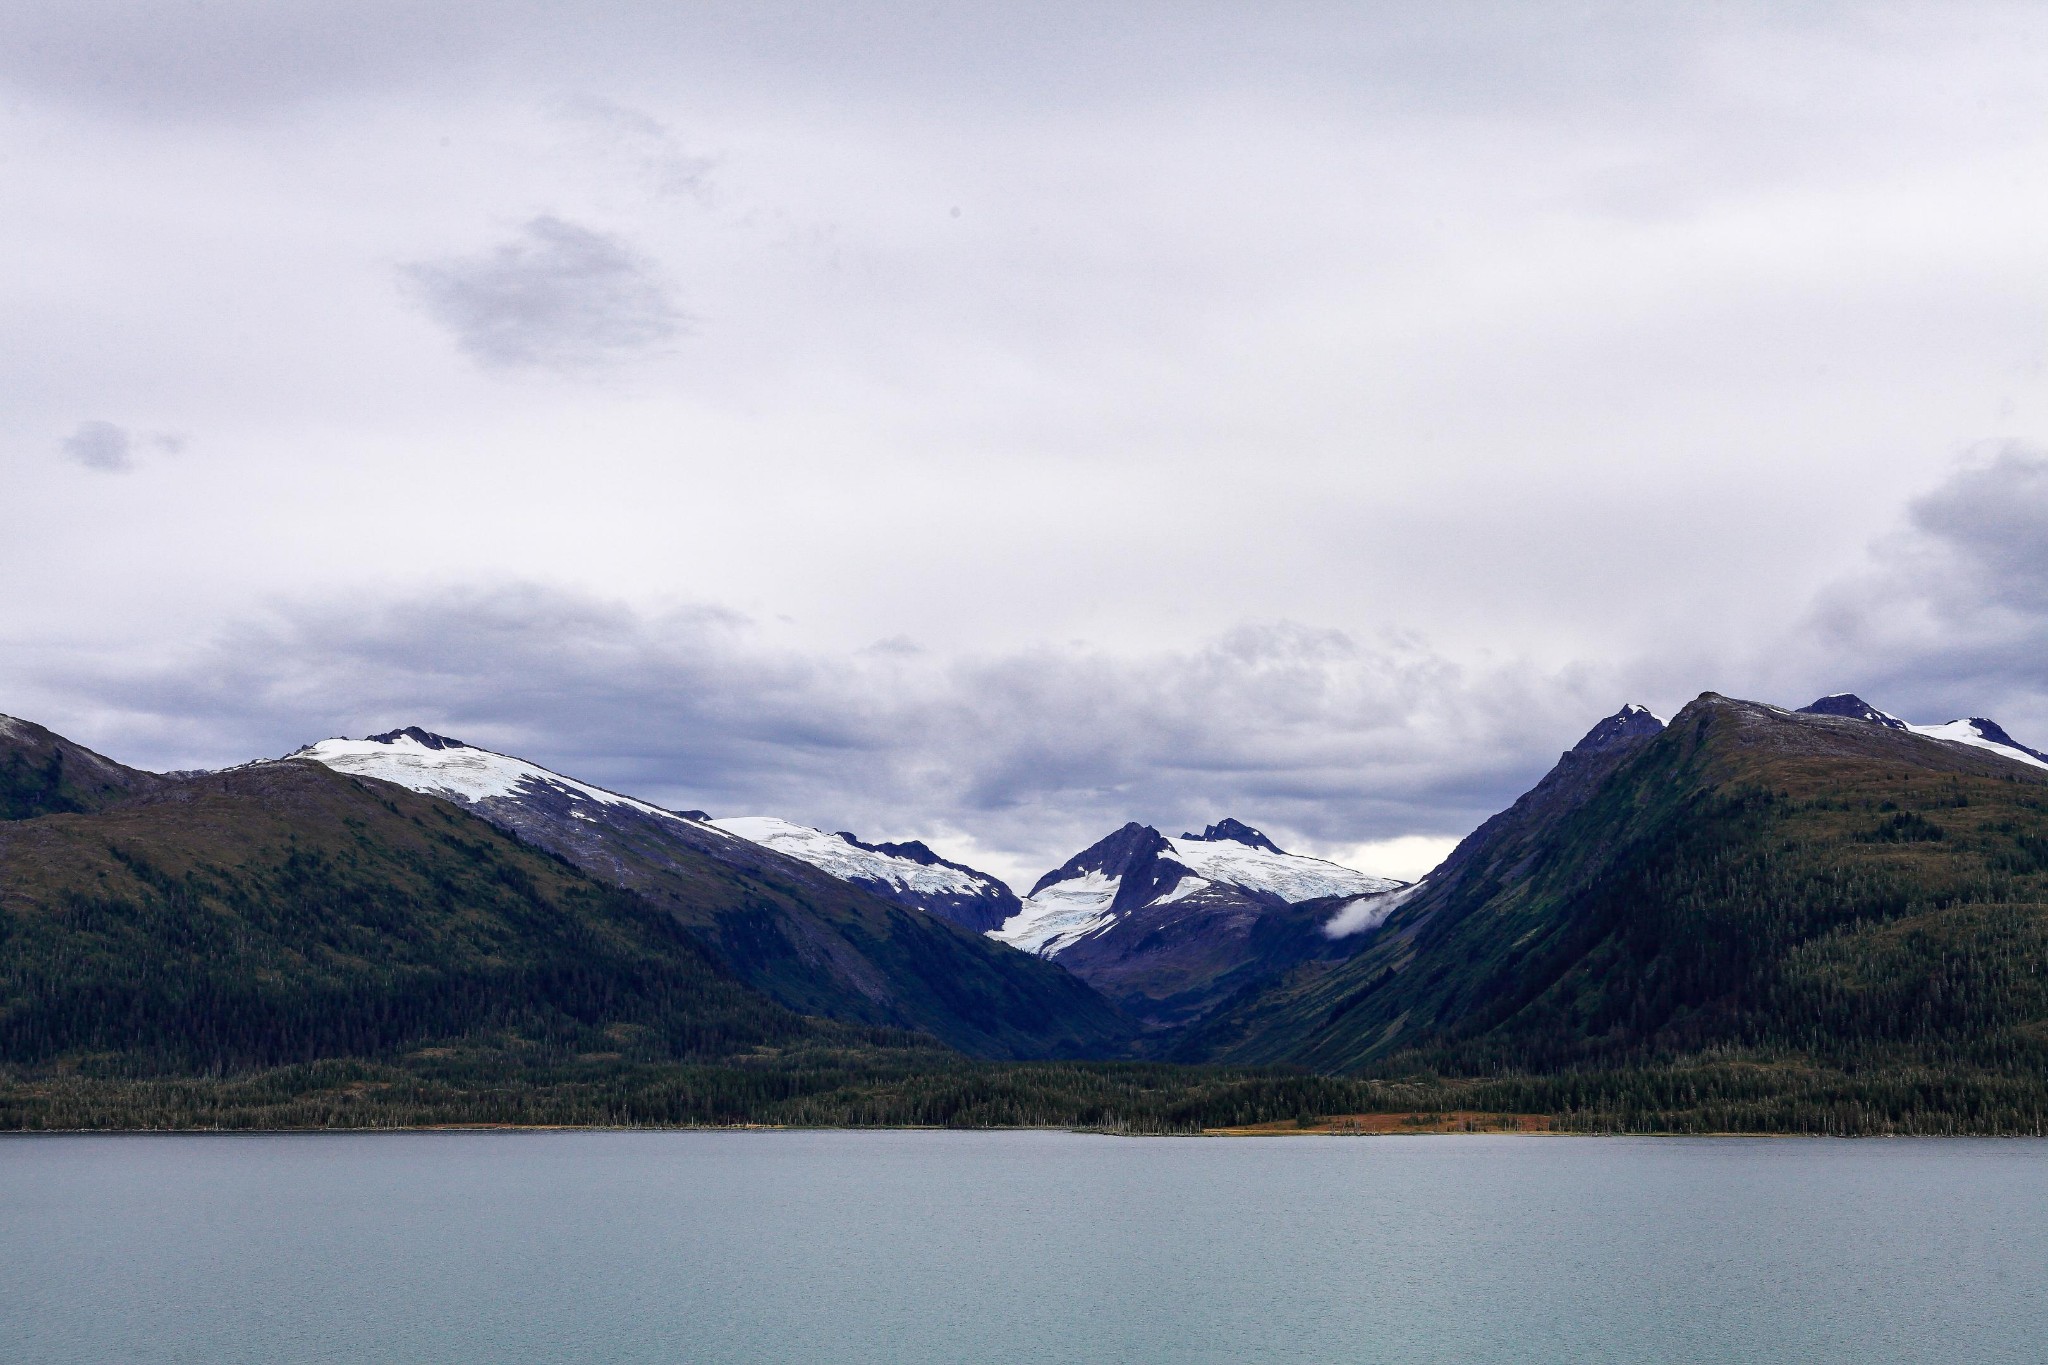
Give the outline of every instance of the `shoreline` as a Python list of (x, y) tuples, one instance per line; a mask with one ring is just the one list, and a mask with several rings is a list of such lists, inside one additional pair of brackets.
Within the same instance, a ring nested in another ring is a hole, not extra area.
[(1291, 1122), (1183, 1132), (1125, 1132), (1061, 1126), (1022, 1126), (959, 1128), (936, 1125), (894, 1125), (890, 1126), (702, 1125), (453, 1124), (396, 1126), (261, 1128), (147, 1128), (15, 1129), (0, 1131), (0, 1142), (46, 1138), (269, 1137), (396, 1136), (485, 1134), (520, 1135), (579, 1134), (779, 1134), (822, 1133), (875, 1134), (906, 1133), (1003, 1134), (1042, 1133), (1133, 1139), (1186, 1138), (1218, 1139), (1440, 1137), (1691, 1139), (1928, 1140), (2045, 1141), (2048, 1135), (1980, 1133), (1886, 1133), (1853, 1135), (1812, 1132), (1754, 1131), (1670, 1132), (1589, 1131), (1531, 1126), (1472, 1127), (1441, 1125), (1299, 1126)]

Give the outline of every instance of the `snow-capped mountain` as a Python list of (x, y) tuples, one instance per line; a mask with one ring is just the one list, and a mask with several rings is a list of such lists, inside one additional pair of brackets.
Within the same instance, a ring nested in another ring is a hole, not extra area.
[(2048, 768), (2048, 754), (2019, 743), (1994, 721), (1979, 717), (1955, 720), (1938, 725), (1911, 725), (1907, 728), (1914, 733), (1989, 750), (2032, 766)]
[(414, 726), (360, 739), (330, 738), (304, 747), (287, 756), (292, 759), (312, 759), (338, 771), (377, 778), (469, 805), (498, 800), (530, 799), (546, 794), (566, 802), (576, 818), (591, 818), (590, 810), (577, 811), (580, 806), (623, 808), (662, 820), (706, 825), (702, 812), (675, 812), (571, 779), (526, 761), (473, 746)]
[(1844, 693), (1821, 698), (1807, 707), (1799, 708), (1800, 713), (1839, 716), (1866, 720), (1892, 729), (1987, 750), (2035, 768), (2048, 768), (2048, 755), (2015, 741), (1997, 722), (1981, 717), (1966, 718), (1933, 725), (1913, 724), (1877, 709), (1853, 694)]
[(1864, 720), (1903, 732), (1911, 727), (1902, 719), (1879, 710), (1851, 692), (1825, 696), (1798, 710), (1799, 714), (1814, 714)]
[(847, 882), (863, 886), (897, 902), (919, 908), (978, 932), (995, 929), (1017, 912), (1021, 904), (1007, 885), (984, 872), (944, 859), (920, 841), (869, 844), (846, 832), (829, 833), (773, 817), (751, 816), (711, 820), (713, 827), (805, 862)]
[(979, 933), (996, 927), (1017, 912), (1018, 900), (1006, 885), (985, 873), (942, 859), (923, 843), (864, 844), (848, 833), (832, 834), (772, 817), (741, 817), (713, 820), (700, 811), (672, 811), (569, 778), (524, 760), (476, 747), (413, 726), (358, 740), (334, 738), (305, 747), (289, 757), (312, 759), (340, 771), (383, 779), (467, 805), (510, 809), (542, 803), (559, 816), (585, 821), (626, 812), (690, 829), (692, 843), (702, 848), (706, 838), (763, 847), (880, 894), (897, 903), (924, 910)]
[[(939, 902), (983, 904), (1000, 898), (977, 886), (978, 902), (958, 892), (970, 870), (920, 864), (919, 845), (860, 847), (807, 831), (868, 861), (831, 870), (777, 846), (713, 824), (702, 811), (673, 811), (555, 773), (530, 762), (410, 727), (359, 740), (331, 739), (302, 748), (281, 762), (308, 761), (444, 798), (668, 912), (747, 983), (796, 1011), (924, 1030), (965, 1051), (984, 1056), (1088, 1055), (1112, 1044), (1131, 1027), (1097, 995), (1060, 969), (991, 943), (980, 932), (918, 906), (909, 886), (925, 878), (943, 884)], [(887, 896), (874, 876), (844, 877), (843, 871), (873, 872), (879, 866), (906, 883)]]
[(1231, 818), (1171, 839), (1150, 826), (1131, 822), (1042, 877), (1016, 913), (990, 936), (1043, 957), (1053, 958), (1137, 1014), (1162, 1023), (1197, 1012), (1241, 973), (1323, 951), (1329, 940), (1315, 931), (1348, 901), (1396, 890), (1406, 884), (1282, 850), (1258, 830)]
[(1040, 879), (1018, 911), (991, 936), (1049, 958), (1140, 910), (1186, 901), (1205, 892), (1234, 893), (1272, 905), (1292, 904), (1335, 896), (1354, 896), (1394, 890), (1403, 884), (1318, 859), (1284, 852), (1261, 832), (1228, 817), (1201, 833), (1168, 838), (1149, 826), (1131, 822)]

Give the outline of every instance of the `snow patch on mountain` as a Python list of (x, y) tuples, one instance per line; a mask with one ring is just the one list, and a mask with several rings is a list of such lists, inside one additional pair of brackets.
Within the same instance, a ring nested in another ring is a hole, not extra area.
[(1040, 889), (1022, 903), (1024, 908), (987, 936), (1027, 952), (1050, 957), (1086, 937), (1110, 927), (1117, 921), (1112, 907), (1122, 880), (1097, 871), (1090, 871)]
[(2015, 741), (1997, 722), (1981, 717), (1958, 719), (1936, 725), (1912, 724), (1872, 706), (1856, 695), (1845, 693), (1821, 698), (1810, 705), (1799, 709), (1799, 713), (1835, 716), (1865, 720), (1893, 729), (1990, 751), (2034, 767), (2048, 769), (2048, 755)]
[(571, 779), (521, 759), (475, 747), (413, 727), (359, 740), (332, 737), (296, 751), (285, 758), (314, 760), (337, 771), (389, 781), (415, 791), (470, 804), (499, 798), (516, 799), (539, 789), (552, 789), (573, 799), (629, 809), (668, 820), (685, 821), (684, 815)]
[(806, 862), (844, 881), (881, 883), (919, 895), (979, 895), (992, 884), (992, 880), (944, 863), (926, 864), (859, 846), (840, 834), (833, 834), (774, 817), (752, 816), (715, 819), (709, 823), (718, 829)]
[(1400, 884), (1391, 879), (1378, 877), (1315, 858), (1282, 852), (1227, 839), (1213, 841), (1184, 837), (1167, 840), (1170, 856), (1208, 883), (1231, 885), (1273, 894), (1291, 903), (1338, 895), (1386, 891)]
[(2037, 768), (2048, 769), (2048, 763), (2038, 754), (2012, 740), (2000, 726), (1981, 718), (1968, 718), (1951, 721), (1940, 725), (1908, 725), (1908, 729), (1913, 733), (1988, 750)]

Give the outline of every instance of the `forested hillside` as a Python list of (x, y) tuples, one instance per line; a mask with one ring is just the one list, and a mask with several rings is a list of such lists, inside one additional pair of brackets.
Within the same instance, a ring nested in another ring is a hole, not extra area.
[(731, 979), (673, 919), (440, 802), (300, 764), (266, 765), (170, 784), (99, 814), (58, 814), (0, 824), (0, 1060), (25, 1065), (64, 1059), (104, 1070), (214, 1072), (339, 1056), (387, 1056), (424, 1045), (457, 1043), (667, 1057), (711, 1055), (817, 1036), (822, 1026), (778, 1008)]
[(1928, 1085), (1993, 1083), (2013, 1103), (2036, 1106), (2048, 1065), (2048, 781), (1998, 756), (1854, 720), (1791, 713), (1708, 694), (1687, 708), (1663, 734), (1639, 742), (1576, 804), (1475, 840), (1356, 957), (1241, 1002), (1181, 1045), (1181, 1057), (1304, 1065), (1321, 1070), (1600, 1078), (1608, 1103), (1628, 1087), (1616, 1078), (1752, 1063), (1813, 1084), (1917, 1077)]
[[(0, 1124), (19, 1127), (292, 1126), (429, 1123), (1054, 1123), (1166, 1132), (1399, 1111), (1423, 1126), (1501, 1116), (1598, 1131), (2048, 1132), (2048, 779), (1999, 754), (1848, 717), (1802, 714), (1706, 694), (1664, 728), (1602, 725), (1537, 788), (1476, 832), (1345, 959), (1290, 951), (1192, 1030), (1145, 1040), (1187, 1065), (977, 1062), (915, 1031), (805, 1017), (748, 988), (674, 908), (598, 879), (445, 801), (305, 763), (270, 763), (177, 782), (134, 773), (38, 731), (12, 730), (14, 818), (0, 822)], [(1316, 934), (1326, 907), (1308, 905), (1290, 933)], [(973, 977), (949, 1008), (973, 1012)]]

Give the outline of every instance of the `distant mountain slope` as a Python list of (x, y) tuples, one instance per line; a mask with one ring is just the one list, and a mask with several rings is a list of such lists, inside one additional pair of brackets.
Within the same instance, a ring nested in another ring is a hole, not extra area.
[(0, 1060), (28, 1065), (88, 1054), (99, 1071), (211, 1072), (343, 1056), (376, 1057), (447, 1045), (671, 1058), (720, 1056), (838, 1035), (769, 1001), (735, 981), (673, 918), (628, 893), (602, 884), (447, 804), (308, 764), (279, 762), (167, 783), (94, 814), (54, 814), (0, 825)]
[(1532, 793), (1476, 832), (1342, 964), (1310, 967), (1204, 1021), (1182, 1040), (1179, 1057), (1275, 1061), (1340, 1071), (1399, 1059), (1462, 1074), (1646, 1066), (1697, 1056), (1787, 1058), (1839, 1067), (2041, 1068), (2048, 1058), (2048, 844), (2048, 777), (2005, 756), (1923, 735), (1871, 716), (1798, 713), (1706, 693), (1664, 729), (1572, 751)]
[(974, 1055), (998, 1057), (1097, 1055), (1120, 1048), (1131, 1026), (1093, 990), (1059, 967), (1014, 952), (925, 912), (893, 903), (802, 861), (714, 826), (698, 815), (673, 812), (551, 772), (540, 766), (411, 727), (362, 740), (325, 740), (290, 756), (444, 797), (615, 885), (643, 894), (689, 926), (742, 980), (793, 1010), (843, 1019), (919, 1029)]
[[(1321, 934), (1321, 926), (1347, 900), (1397, 890), (1403, 883), (1286, 852), (1252, 827), (1228, 818), (1197, 834), (1168, 838), (1149, 826), (1129, 823), (1041, 878), (1016, 914), (993, 936), (1058, 961), (1132, 1013), (1156, 1025), (1183, 1023), (1245, 985), (1246, 978), (1306, 959), (1350, 950)], [(1318, 907), (1307, 914), (1297, 909), (1306, 902)]]
[(1119, 921), (1145, 908), (1183, 902), (1206, 891), (1231, 892), (1258, 903), (1277, 906), (1336, 896), (1372, 894), (1397, 888), (1401, 882), (1355, 871), (1324, 860), (1284, 853), (1259, 831), (1228, 818), (1204, 832), (1170, 839), (1148, 826), (1130, 822), (1039, 879), (1017, 914), (993, 936), (1042, 956), (1053, 957), (1114, 927)]
[(1905, 731), (1912, 727), (1898, 717), (1877, 709), (1853, 693), (1839, 693), (1825, 696), (1798, 710), (1798, 714), (1810, 714), (1868, 721), (1890, 729)]
[(1900, 730), (1979, 748), (2037, 767), (2048, 768), (2048, 755), (2015, 741), (1997, 722), (1981, 717), (1959, 719), (1936, 725), (1911, 724), (1876, 708), (1853, 694), (1844, 693), (1824, 697), (1799, 710), (1799, 714), (1816, 714), (1866, 720), (1890, 729)]
[(96, 811), (115, 801), (160, 788), (169, 779), (123, 766), (28, 721), (0, 714), (0, 820), (17, 820), (55, 813)]
[(833, 834), (773, 817), (725, 817), (709, 821), (712, 826), (777, 851), (898, 903), (926, 911), (979, 934), (994, 929), (1017, 912), (1020, 902), (1008, 886), (990, 875), (939, 856), (921, 841), (870, 844), (845, 831)]
[(1913, 733), (1986, 750), (2037, 768), (2048, 769), (2048, 755), (2017, 742), (1995, 722), (1984, 718), (1967, 718), (1936, 725), (1914, 725), (1909, 727)]

